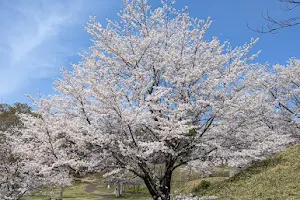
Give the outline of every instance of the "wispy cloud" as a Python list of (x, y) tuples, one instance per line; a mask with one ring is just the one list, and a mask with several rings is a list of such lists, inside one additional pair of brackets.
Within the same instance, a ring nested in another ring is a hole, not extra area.
[(110, 2), (105, 0), (99, 1), (83, 1), (77, 0), (67, 1), (57, 1), (53, 0), (49, 1), (35, 0), (22, 1), (22, 0), (0, 1), (0, 97), (4, 98), (12, 94), (24, 86), (30, 87), (31, 80), (42, 79), (56, 76), (59, 72), (59, 68), (63, 65), (67, 64), (67, 58), (76, 54), (77, 49), (75, 47), (77, 44), (72, 39), (76, 38), (71, 30), (76, 26), (80, 31), (82, 29), (80, 25), (84, 23), (92, 8), (97, 5), (99, 10), (101, 8), (100, 1), (104, 7)]
[[(38, 78), (42, 76), (51, 76), (53, 68), (57, 61), (51, 60), (52, 56), (46, 53), (51, 53), (52, 46), (47, 44), (57, 36), (64, 26), (67, 26), (72, 12), (65, 11), (64, 13), (62, 8), (68, 5), (50, 4), (40, 3), (36, 5), (36, 2), (24, 1), (17, 2), (13, 1), (5, 1), (1, 7), (1, 37), (0, 41), (1, 47), (0, 54), (1, 58), (0, 63), (0, 95), (6, 95), (13, 92), (22, 84), (26, 84), (30, 78)], [(59, 51), (63, 47), (58, 43), (55, 48)]]

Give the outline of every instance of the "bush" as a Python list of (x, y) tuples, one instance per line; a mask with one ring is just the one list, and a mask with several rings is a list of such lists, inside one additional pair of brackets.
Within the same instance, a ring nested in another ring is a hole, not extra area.
[(199, 185), (192, 190), (193, 193), (197, 193), (201, 192), (205, 190), (211, 186), (211, 182), (209, 181), (204, 180), (202, 181), (201, 181)]

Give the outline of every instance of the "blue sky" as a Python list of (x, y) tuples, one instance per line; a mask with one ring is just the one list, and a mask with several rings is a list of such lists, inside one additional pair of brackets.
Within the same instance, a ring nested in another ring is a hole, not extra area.
[[(117, 20), (117, 13), (122, 7), (122, 0), (1, 0), (0, 5), (0, 103), (29, 102), (25, 94), (35, 96), (39, 93), (45, 96), (53, 93), (53, 81), (60, 77), (60, 70), (62, 66), (68, 67), (71, 62), (77, 63), (80, 58), (77, 53), (86, 50), (91, 44), (90, 37), (81, 26), (86, 24), (90, 15), (96, 16), (100, 23), (106, 24), (106, 18)], [(300, 58), (300, 38), (300, 26), (284, 29), (276, 34), (260, 34), (247, 29), (247, 23), (254, 28), (258, 25), (266, 24), (261, 15), (268, 10), (270, 15), (280, 19), (296, 13), (283, 13), (280, 9), (279, 0), (254, 0), (250, 1), (242, 0), (216, 0), (212, 1), (204, 0), (177, 0), (176, 7), (181, 8), (187, 5), (192, 16), (205, 19), (210, 16), (213, 22), (207, 37), (216, 36), (223, 41), (230, 41), (233, 46), (240, 45), (250, 41), (250, 38), (260, 38), (259, 43), (254, 47), (253, 51), (263, 50), (257, 60), (261, 63), (268, 62), (272, 64), (278, 63), (283, 64), (291, 57)], [(160, 6), (160, 0), (148, 0), (155, 7)]]

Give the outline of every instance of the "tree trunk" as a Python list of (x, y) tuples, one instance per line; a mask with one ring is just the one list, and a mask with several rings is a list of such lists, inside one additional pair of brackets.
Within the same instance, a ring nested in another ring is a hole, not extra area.
[(120, 184), (120, 195), (122, 195), (124, 187), (123, 188), (123, 184)]
[(172, 171), (170, 170), (168, 170), (165, 175), (163, 179), (160, 181), (160, 185), (158, 186), (154, 185), (155, 181), (150, 178), (149, 176), (143, 179), (153, 199), (154, 200), (170, 200), (170, 196), (171, 184)]
[(60, 195), (58, 199), (60, 200), (64, 199), (63, 198), (64, 187), (62, 185), (60, 188)]
[(115, 189), (114, 187), (115, 191), (114, 192), (116, 197), (120, 197), (121, 196), (120, 183), (115, 183)]

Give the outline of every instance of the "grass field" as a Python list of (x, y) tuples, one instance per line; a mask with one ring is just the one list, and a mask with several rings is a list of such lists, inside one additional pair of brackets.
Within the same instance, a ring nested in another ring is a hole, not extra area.
[[(74, 185), (67, 188), (65, 190), (63, 194), (63, 199), (76, 200), (112, 200), (116, 199), (114, 196), (112, 189), (110, 191), (106, 191), (105, 185), (96, 184), (88, 183), (75, 183)], [(127, 192), (121, 197), (117, 199), (120, 199), (133, 200), (146, 199), (144, 200), (150, 199), (149, 195), (143, 191), (132, 193)], [(43, 196), (36, 195), (24, 197), (23, 200), (49, 200), (49, 192), (45, 192), (47, 193)], [(87, 191), (87, 187), (88, 189), (90, 185), (91, 186), (95, 187), (93, 191)], [(58, 191), (53, 191), (55, 192), (57, 196), (58, 195)]]
[[(176, 171), (173, 176), (172, 190), (172, 194), (183, 193), (187, 194), (192, 193), (198, 196), (208, 196), (213, 195), (218, 196), (218, 200), (300, 200), (300, 145), (295, 145), (263, 162), (257, 163), (249, 168), (230, 178), (224, 176), (220, 177), (216, 177), (200, 178), (196, 175), (188, 177), (180, 172), (180, 170)], [(101, 179), (99, 175), (92, 175), (94, 176), (87, 177), (80, 183), (76, 183), (72, 186), (65, 189), (63, 199), (76, 200), (112, 200), (116, 199), (131, 200), (151, 200), (150, 196), (147, 191), (147, 189), (143, 186), (137, 191), (132, 188), (127, 188), (125, 194), (119, 198), (115, 198), (113, 192), (113, 187), (108, 192), (106, 189), (106, 185), (96, 183)], [(37, 196), (25, 197), (24, 200), (48, 200), (50, 197)]]

